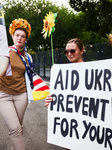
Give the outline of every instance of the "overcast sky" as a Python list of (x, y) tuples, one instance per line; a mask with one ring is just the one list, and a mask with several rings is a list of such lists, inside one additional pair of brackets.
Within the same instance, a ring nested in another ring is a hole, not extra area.
[[(58, 6), (64, 5), (66, 7), (71, 9), (70, 5), (69, 4), (69, 0), (47, 0), (47, 1), (51, 2), (50, 1), (54, 3), (55, 4), (60, 5)], [(3, 0), (0, 0), (1, 3)], [(23, 0), (19, 0), (21, 1)], [(15, 1), (16, 1), (17, 0), (15, 0)]]
[(74, 10), (70, 7), (69, 2), (69, 0), (49, 0), (50, 3), (50, 1), (53, 2), (55, 4), (57, 4), (59, 6), (64, 5), (65, 7), (71, 9), (69, 10)]
[(54, 3), (58, 3), (56, 4), (60, 6), (63, 4), (63, 5), (68, 7), (69, 4), (68, 3), (69, 0), (48, 0), (51, 1)]
[[(57, 5), (61, 6), (62, 4), (67, 7), (69, 6), (68, 1), (70, 0), (47, 0), (53, 2), (53, 3), (57, 3)], [(3, 0), (0, 0), (0, 2), (3, 2)], [(21, 1), (23, 0), (19, 0)], [(10, 1), (11, 0), (9, 0), (9, 1)], [(15, 0), (15, 1), (16, 1), (17, 0)]]

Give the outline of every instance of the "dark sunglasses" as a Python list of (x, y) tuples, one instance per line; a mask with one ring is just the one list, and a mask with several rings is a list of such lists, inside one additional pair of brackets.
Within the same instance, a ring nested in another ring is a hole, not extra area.
[(70, 49), (72, 50), (65, 50), (64, 53), (66, 55), (70, 52), (72, 54), (73, 54), (77, 51), (74, 49)]

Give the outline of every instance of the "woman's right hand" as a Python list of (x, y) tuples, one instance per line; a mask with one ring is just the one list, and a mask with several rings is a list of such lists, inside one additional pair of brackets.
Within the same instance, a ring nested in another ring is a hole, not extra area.
[(45, 106), (46, 108), (53, 99), (52, 95), (48, 95), (45, 101)]

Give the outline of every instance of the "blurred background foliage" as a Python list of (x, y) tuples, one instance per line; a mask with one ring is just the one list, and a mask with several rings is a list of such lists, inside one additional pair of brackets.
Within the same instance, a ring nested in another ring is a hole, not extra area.
[(4, 8), (5, 14), (5, 19), (6, 25), (9, 44), (10, 45), (12, 45), (12, 39), (8, 32), (10, 23), (15, 19), (17, 18), (21, 18), (25, 19), (31, 24), (32, 30), (31, 35), (28, 40), (27, 43), (28, 48), (30, 53), (34, 54), (35, 53), (50, 50), (50, 38), (44, 39), (42, 33), (41, 34), (43, 27), (43, 20), (46, 15), (50, 11), (54, 13), (57, 13), (57, 22), (55, 26), (55, 31), (53, 34), (53, 41), (54, 49), (64, 48), (67, 41), (75, 37), (79, 37), (84, 43), (84, 45), (99, 43), (103, 43), (107, 42), (108, 34), (111, 32), (112, 28), (112, 1), (110, 0), (77, 0), (70, 0), (69, 3), (73, 10), (69, 10), (69, 9), (64, 7), (63, 5), (60, 7), (46, 0), (24, 0), (20, 2), (19, 0), (3, 0), (2, 4)]

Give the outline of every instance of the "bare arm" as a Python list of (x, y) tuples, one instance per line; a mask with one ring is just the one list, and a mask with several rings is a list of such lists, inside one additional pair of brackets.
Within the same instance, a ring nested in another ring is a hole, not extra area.
[(9, 62), (9, 58), (5, 56), (0, 56), (0, 76), (1, 76), (5, 75)]

